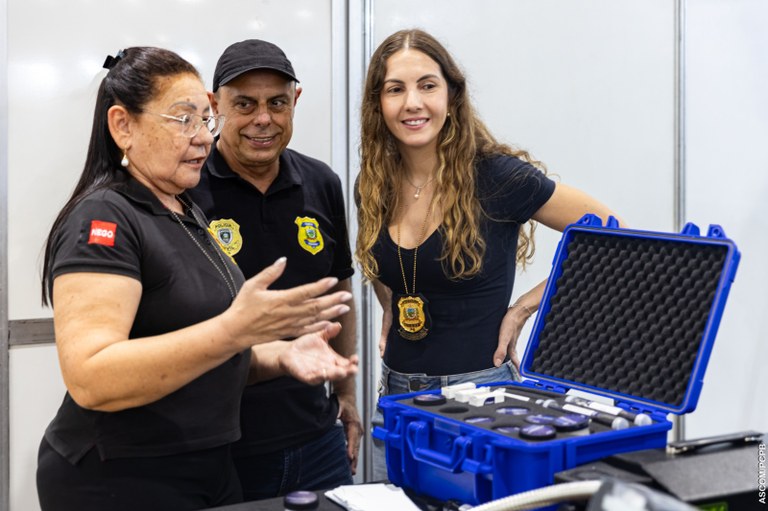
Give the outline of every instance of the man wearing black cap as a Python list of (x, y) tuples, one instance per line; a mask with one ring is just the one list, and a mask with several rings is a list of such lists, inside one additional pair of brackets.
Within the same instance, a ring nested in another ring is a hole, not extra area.
[[(340, 280), (334, 290), (351, 290), (350, 278), (353, 272), (340, 178), (325, 164), (287, 148), (292, 135), (294, 109), (301, 92), (291, 63), (279, 47), (261, 40), (245, 40), (229, 46), (219, 58), (214, 74), (212, 106), (227, 119), (202, 172), (200, 184), (191, 194), (210, 220), (210, 228), (226, 252), (234, 259), (248, 278), (284, 255), (288, 260), (285, 273), (270, 287), (278, 290), (332, 276)], [(325, 386), (309, 386), (288, 377), (246, 387), (241, 406), (242, 439), (232, 447), (246, 500), (270, 498), (298, 489), (319, 490), (352, 483), (351, 475), (355, 472), (362, 428), (355, 403), (354, 379), (334, 384), (334, 394), (328, 397)], [(356, 351), (354, 308), (340, 319), (343, 330), (331, 343), (335, 351), (348, 356)]]

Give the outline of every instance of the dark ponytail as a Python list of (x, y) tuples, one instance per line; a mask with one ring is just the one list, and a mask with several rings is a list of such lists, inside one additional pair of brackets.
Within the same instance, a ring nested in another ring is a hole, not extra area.
[(131, 114), (139, 114), (158, 92), (157, 85), (159, 78), (184, 74), (192, 74), (200, 78), (200, 74), (193, 65), (171, 51), (154, 47), (134, 47), (119, 51), (116, 57), (108, 57), (104, 66), (110, 69), (102, 81), (98, 90), (89, 145), (83, 170), (71, 196), (57, 216), (46, 240), (42, 272), (42, 304), (49, 305), (52, 301), (52, 283), (51, 279), (52, 259), (52, 242), (60, 226), (77, 204), (85, 197), (98, 189), (111, 188), (126, 180), (126, 174), (120, 164), (122, 157), (121, 149), (117, 146), (110, 133), (107, 116), (110, 108), (115, 104), (123, 105)]

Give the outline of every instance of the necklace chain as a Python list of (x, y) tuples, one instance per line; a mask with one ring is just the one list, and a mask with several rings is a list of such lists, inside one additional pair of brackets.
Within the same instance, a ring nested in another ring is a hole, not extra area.
[[(424, 219), (421, 230), (420, 237), (414, 250), (413, 259), (413, 269), (412, 292), (409, 293), (408, 288), (401, 251), (400, 240), (400, 222), (398, 222), (396, 230), (397, 236), (397, 252), (402, 276), (405, 290), (405, 293), (415, 295), (416, 293), (416, 274), (418, 250), (420, 246), (424, 241), (426, 233), (426, 228), (430, 215), (434, 199), (434, 195), (427, 208), (427, 212)], [(403, 214), (406, 211), (403, 208)], [(404, 220), (404, 215), (401, 221)]]
[(426, 181), (426, 182), (419, 186), (414, 184), (410, 179), (407, 174), (404, 174), (407, 182), (416, 190), (413, 196), (415, 200), (419, 198), (422, 190), (427, 186), (435, 179), (436, 175), (434, 175)]
[[(214, 260), (209, 253), (189, 230), (176, 212), (169, 208), (168, 209), (172, 216), (217, 271), (226, 285), (232, 299), (236, 297), (236, 289), (235, 280), (218, 247), (213, 248), (224, 268), (223, 272), (221, 268)], [(177, 195), (176, 198), (192, 215), (199, 227), (204, 229), (199, 220), (193, 208), (187, 204)], [(224, 270), (229, 278), (225, 276)]]

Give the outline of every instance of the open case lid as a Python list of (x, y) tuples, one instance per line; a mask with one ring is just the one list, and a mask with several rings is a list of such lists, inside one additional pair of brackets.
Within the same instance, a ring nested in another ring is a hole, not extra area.
[(735, 275), (740, 255), (735, 244), (727, 238), (719, 226), (711, 225), (706, 236), (699, 235), (699, 228), (689, 222), (680, 234), (621, 229), (611, 216), (604, 228), (598, 216), (586, 215), (576, 223), (567, 227), (558, 246), (537, 318), (521, 364), (521, 374), (529, 378), (608, 397), (643, 409), (685, 413), (695, 410), (703, 382), (703, 378), (730, 287)]

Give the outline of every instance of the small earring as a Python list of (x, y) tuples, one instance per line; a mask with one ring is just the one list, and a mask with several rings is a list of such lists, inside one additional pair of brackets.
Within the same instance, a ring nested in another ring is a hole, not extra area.
[(127, 154), (124, 150), (124, 153), (121, 162), (120, 162), (122, 167), (127, 168), (129, 164), (129, 160), (128, 159)]

